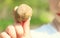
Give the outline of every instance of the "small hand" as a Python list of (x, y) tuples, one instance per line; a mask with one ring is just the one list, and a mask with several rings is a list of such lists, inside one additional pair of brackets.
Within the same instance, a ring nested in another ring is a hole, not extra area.
[[(24, 23), (20, 23), (24, 21), (19, 21), (20, 19), (19, 20), (15, 19), (15, 23), (13, 25), (9, 25), (4, 32), (0, 33), (0, 38), (31, 38), (31, 35), (30, 35), (30, 20), (31, 20), (31, 17), (28, 18)], [(14, 13), (16, 13), (17, 11), (16, 11), (17, 9), (14, 9)], [(25, 9), (27, 9), (26, 7)], [(19, 22), (17, 22), (18, 20)], [(29, 11), (26, 11), (29, 12)], [(24, 4), (23, 4), (24, 5)], [(23, 10), (24, 11), (24, 10)], [(20, 12), (21, 13), (21, 12)], [(19, 14), (19, 13), (18, 13)], [(15, 15), (15, 14), (14, 14)], [(15, 16), (14, 16), (15, 17)], [(20, 17), (21, 18), (21, 17)]]

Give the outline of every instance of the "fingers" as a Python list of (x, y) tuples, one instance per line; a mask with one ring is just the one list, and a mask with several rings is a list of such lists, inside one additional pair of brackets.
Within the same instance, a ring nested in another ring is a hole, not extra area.
[(16, 37), (16, 32), (14, 27), (15, 26), (11, 25), (7, 27), (6, 31), (9, 35), (10, 36), (12, 37), (10, 38), (16, 38), (17, 36)]
[(22, 26), (23, 25), (18, 24), (14, 26), (17, 34), (17, 37), (20, 38), (22, 37), (24, 32)]
[(16, 25), (15, 23), (15, 26), (11, 25), (7, 27), (6, 31), (11, 38), (18, 38), (16, 37), (21, 38), (22, 37), (24, 32), (22, 26), (19, 24)]
[(23, 35), (23, 30), (22, 25), (18, 24), (14, 26), (17, 34), (19, 35)]
[(11, 25), (7, 27), (6, 32), (1, 33), (0, 36), (2, 38), (19, 38), (23, 37), (24, 33), (24, 30), (27, 34), (29, 30), (29, 26), (30, 20), (31, 19), (27, 20), (24, 26), (22, 27), (23, 26), (19, 24), (15, 25), (16, 26)]
[(23, 28), (25, 33), (29, 33), (30, 29), (30, 22), (31, 18), (30, 18), (24, 23)]
[(6, 32), (2, 32), (0, 35), (0, 38), (11, 38)]

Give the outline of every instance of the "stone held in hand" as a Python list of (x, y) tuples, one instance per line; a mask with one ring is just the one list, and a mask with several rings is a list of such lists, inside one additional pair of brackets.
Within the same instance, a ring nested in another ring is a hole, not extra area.
[(17, 22), (22, 22), (23, 20), (23, 22), (27, 20), (28, 18), (32, 16), (32, 8), (26, 4), (23, 4), (19, 5), (17, 9), (15, 14), (15, 18)]

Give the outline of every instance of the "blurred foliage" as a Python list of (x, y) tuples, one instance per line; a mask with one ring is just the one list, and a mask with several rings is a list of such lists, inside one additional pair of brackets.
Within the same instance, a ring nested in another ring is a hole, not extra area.
[(0, 0), (0, 29), (1, 31), (5, 29), (9, 24), (13, 24), (14, 23), (13, 16), (13, 11), (14, 7), (19, 5), (23, 3), (27, 4), (32, 7), (33, 11), (33, 15), (31, 21), (31, 25), (38, 25), (50, 22), (51, 20), (49, 17), (50, 13), (49, 12), (49, 5), (48, 0)]

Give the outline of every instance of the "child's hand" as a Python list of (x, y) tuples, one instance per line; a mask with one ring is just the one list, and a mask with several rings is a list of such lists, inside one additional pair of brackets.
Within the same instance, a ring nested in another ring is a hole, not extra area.
[[(15, 18), (15, 23), (13, 25), (9, 25), (4, 32), (1, 33), (0, 35), (0, 38), (31, 38), (31, 36), (30, 36), (30, 19), (31, 17), (27, 18), (27, 20), (25, 20), (25, 22), (24, 22), (24, 19), (23, 20), (19, 21), (21, 17), (20, 17), (17, 19), (17, 18)], [(16, 8), (14, 9), (14, 13), (17, 13), (16, 11), (17, 9)], [(27, 11), (28, 14), (29, 11), (26, 10), (27, 8), (24, 8), (26, 12)], [(31, 10), (28, 8), (28, 10)], [(22, 21), (23, 23), (21, 23)], [(24, 3), (23, 6), (24, 6)], [(19, 10), (18, 10), (19, 13)], [(23, 11), (24, 12), (24, 10)], [(20, 12), (21, 13), (21, 11)], [(20, 14), (18, 13), (20, 15)], [(18, 8), (18, 7), (17, 8)], [(31, 12), (31, 11), (30, 11)], [(14, 16), (15, 17), (15, 16)], [(19, 19), (19, 20), (18, 20)]]

